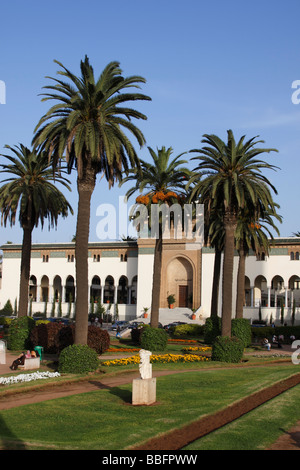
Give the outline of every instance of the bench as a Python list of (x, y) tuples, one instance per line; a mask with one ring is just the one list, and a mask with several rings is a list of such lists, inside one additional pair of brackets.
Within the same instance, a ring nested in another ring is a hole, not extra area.
[(40, 358), (38, 357), (34, 358), (25, 358), (25, 360), (24, 365), (19, 365), (18, 368), (21, 369), (25, 370), (34, 369), (39, 369), (40, 367)]

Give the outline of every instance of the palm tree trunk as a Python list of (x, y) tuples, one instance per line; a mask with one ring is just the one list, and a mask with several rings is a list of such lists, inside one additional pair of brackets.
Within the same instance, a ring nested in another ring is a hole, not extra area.
[(76, 277), (76, 315), (75, 338), (75, 344), (87, 344), (88, 328), (88, 291), (89, 287), (88, 276), (88, 247), (89, 237), (90, 215), (90, 206), (91, 198), (95, 185), (95, 173), (90, 164), (89, 168), (85, 168), (84, 175), (77, 178), (78, 196), (79, 194), (77, 221), (75, 249)]
[(150, 325), (154, 328), (158, 328), (159, 318), (160, 297), (161, 283), (161, 275), (162, 253), (162, 234), (160, 233), (158, 238), (156, 239), (155, 246), (154, 258), (153, 279), (152, 293), (151, 312), (151, 316)]
[(220, 279), (221, 263), (221, 257), (222, 251), (216, 248), (215, 250), (214, 267), (213, 284), (212, 289), (211, 308), (211, 312), (210, 316), (213, 317), (217, 317), (218, 315), (218, 308), (219, 286)]
[(27, 316), (28, 310), (29, 284), (30, 272), (31, 251), (32, 239), (32, 233), (33, 227), (23, 226), (23, 240), (22, 245), (21, 264), (20, 281), (19, 300), (18, 317)]
[(239, 263), (237, 279), (237, 288), (236, 309), (236, 318), (243, 318), (243, 308), (244, 304), (245, 288), (245, 268), (246, 254), (244, 248), (239, 249)]
[(231, 337), (232, 302), (233, 271), (234, 263), (235, 237), (235, 232), (237, 224), (236, 220), (236, 216), (228, 211), (226, 211), (224, 217), (225, 240), (224, 247), (223, 276), (223, 286), (222, 315), (222, 336), (226, 336)]

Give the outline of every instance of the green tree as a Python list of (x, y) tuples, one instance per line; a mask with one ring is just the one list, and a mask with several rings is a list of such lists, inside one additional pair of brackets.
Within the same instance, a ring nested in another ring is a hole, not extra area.
[(227, 143), (223, 142), (218, 136), (204, 134), (202, 143), (207, 144), (200, 150), (194, 149), (190, 151), (201, 154), (193, 159), (199, 160), (199, 165), (194, 169), (194, 173), (198, 173), (199, 183), (195, 184), (195, 190), (204, 198), (209, 199), (208, 210), (221, 208), (225, 234), (224, 247), (224, 255), (222, 285), (222, 336), (231, 336), (233, 268), (235, 243), (235, 232), (237, 227), (239, 211), (247, 205), (255, 208), (260, 204), (263, 208), (273, 207), (272, 190), (277, 194), (276, 189), (262, 173), (262, 169), (275, 169), (276, 167), (256, 157), (265, 152), (276, 151), (255, 146), (263, 141), (258, 141), (253, 138), (245, 142), (245, 135), (236, 143), (233, 133), (230, 129), (227, 133)]
[(76, 270), (76, 321), (75, 344), (86, 344), (88, 328), (88, 250), (90, 215), (90, 204), (96, 181), (96, 175), (100, 173), (108, 182), (109, 188), (122, 179), (123, 173), (127, 173), (130, 167), (139, 167), (139, 159), (127, 133), (135, 138), (140, 146), (144, 145), (145, 139), (142, 133), (133, 123), (132, 119), (146, 119), (145, 115), (132, 108), (126, 106), (127, 102), (139, 100), (150, 100), (150, 98), (140, 93), (130, 92), (129, 88), (139, 88), (139, 83), (145, 83), (145, 79), (139, 76), (123, 77), (118, 61), (109, 63), (97, 79), (87, 56), (81, 63), (81, 76), (77, 77), (59, 62), (55, 61), (60, 67), (58, 73), (63, 79), (52, 78), (54, 84), (44, 87), (51, 92), (45, 94), (43, 100), (53, 100), (57, 102), (40, 120), (35, 130), (34, 144), (43, 148), (53, 159), (55, 167), (66, 155), (69, 173), (75, 167), (77, 171), (78, 209), (75, 248)]
[(16, 221), (17, 214), (19, 211), (19, 221), (23, 231), (19, 299), (18, 316), (26, 316), (28, 311), (29, 286), (32, 233), (34, 227), (39, 225), (43, 228), (45, 219), (47, 219), (49, 229), (57, 226), (58, 216), (66, 217), (73, 210), (65, 197), (56, 186), (58, 183), (69, 190), (68, 180), (62, 176), (63, 171), (62, 167), (59, 172), (53, 171), (52, 164), (45, 152), (32, 150), (21, 144), (13, 148), (6, 146), (16, 156), (2, 155), (10, 163), (2, 163), (0, 172), (8, 175), (9, 177), (1, 181), (3, 184), (0, 189), (0, 209), (2, 216), (2, 225), (6, 226), (8, 221), (12, 227)]
[[(175, 203), (179, 203), (186, 194), (186, 184), (191, 176), (191, 172), (185, 165), (188, 161), (180, 159), (184, 153), (182, 153), (171, 160), (173, 151), (172, 147), (167, 148), (163, 146), (155, 152), (150, 146), (148, 148), (152, 161), (148, 162), (141, 160), (141, 171), (134, 170), (123, 180), (122, 184), (131, 181), (135, 181), (135, 185), (125, 193), (128, 198), (132, 195), (137, 192), (141, 193), (145, 191), (146, 195), (136, 199), (137, 203), (145, 203), (148, 207), (149, 223), (154, 225), (154, 220), (151, 220), (151, 215), (150, 206), (154, 204), (158, 206), (168, 205), (169, 206)], [(163, 229), (161, 220), (156, 219), (157, 232), (155, 236), (154, 266), (153, 271), (152, 299), (151, 306), (151, 326), (157, 329), (159, 320), (161, 273), (162, 251)]]

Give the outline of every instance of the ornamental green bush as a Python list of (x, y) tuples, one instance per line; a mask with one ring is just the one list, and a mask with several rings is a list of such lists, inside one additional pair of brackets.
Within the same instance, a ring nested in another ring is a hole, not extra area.
[(35, 321), (31, 317), (27, 316), (23, 316), (13, 320), (10, 325), (8, 331), (8, 341), (7, 345), (8, 349), (13, 350), (29, 349), (32, 347), (32, 343), (30, 339), (30, 335), (31, 331), (35, 325)]
[(237, 319), (232, 319), (231, 326), (231, 335), (238, 338), (242, 340), (245, 348), (250, 346), (252, 342), (252, 337), (251, 326), (250, 321), (244, 318), (235, 318)]
[(204, 342), (207, 344), (212, 344), (215, 340), (215, 338), (221, 334), (221, 318), (219, 317), (209, 317), (208, 319), (207, 317), (204, 327)]
[(213, 343), (212, 348), (211, 360), (216, 361), (231, 363), (236, 363), (240, 362), (243, 356), (244, 349), (244, 345), (242, 340), (236, 337), (218, 336)]
[(167, 345), (168, 336), (165, 330), (161, 328), (156, 328), (148, 327), (144, 328), (141, 334), (140, 341), (141, 348), (152, 351), (163, 351), (166, 349)]
[(202, 325), (196, 324), (180, 324), (182, 325), (177, 325), (174, 329), (172, 333), (173, 336), (177, 338), (190, 336), (197, 337), (202, 336), (203, 334), (204, 327)]
[(99, 366), (99, 362), (97, 352), (86, 345), (74, 345), (74, 344), (67, 347), (61, 351), (59, 358), (59, 364), (58, 368), (59, 372), (64, 373), (85, 373), (95, 371)]

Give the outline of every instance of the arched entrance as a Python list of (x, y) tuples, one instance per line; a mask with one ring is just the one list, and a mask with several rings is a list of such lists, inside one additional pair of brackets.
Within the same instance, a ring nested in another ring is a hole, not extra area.
[(171, 294), (175, 294), (175, 306), (180, 308), (191, 307), (193, 300), (193, 268), (190, 262), (186, 258), (182, 257), (177, 257), (169, 262), (167, 268), (166, 297)]

